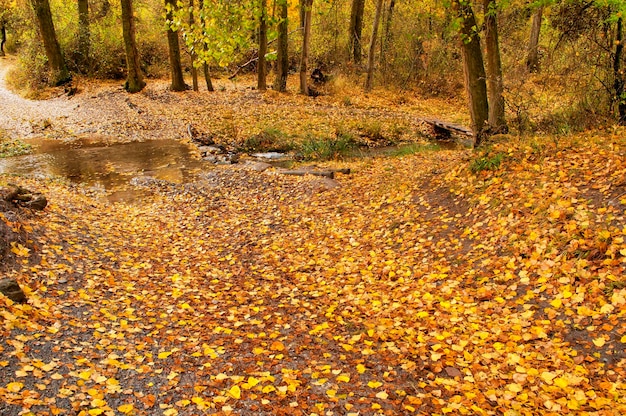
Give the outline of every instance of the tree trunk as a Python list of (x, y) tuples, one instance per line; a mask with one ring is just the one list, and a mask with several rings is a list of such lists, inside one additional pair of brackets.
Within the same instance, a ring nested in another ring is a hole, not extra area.
[(621, 67), (621, 64), (623, 52), (623, 18), (619, 17), (616, 24), (616, 46), (613, 65), (614, 75), (614, 90), (615, 96), (618, 106), (618, 121), (619, 125), (626, 125), (626, 98), (624, 92), (625, 83), (624, 72)]
[(362, 48), (361, 44), (362, 34), (363, 20), (365, 0), (352, 0), (350, 24), (349, 29), (350, 55), (355, 64), (360, 64), (362, 59)]
[(67, 67), (59, 44), (56, 35), (48, 0), (31, 0), (31, 4), (35, 12), (39, 29), (43, 42), (50, 69), (50, 75), (49, 84), (53, 86), (61, 85), (70, 81), (71, 76)]
[(381, 58), (384, 59), (384, 52), (387, 48), (388, 45), (391, 41), (392, 37), (391, 28), (393, 12), (395, 7), (395, 0), (390, 0), (390, 1), (385, 20), (384, 27), (383, 41), (381, 45)]
[(370, 91), (372, 87), (373, 74), (374, 70), (374, 65), (375, 47), (382, 8), (383, 0), (377, 0), (376, 9), (372, 30), (372, 34), (369, 47), (367, 67), (367, 71), (365, 86), (364, 88), (366, 92)]
[(259, 91), (264, 91), (267, 89), (266, 78), (266, 66), (267, 42), (267, 0), (260, 0), (259, 32), (259, 49), (257, 71), (257, 87)]
[(489, 123), (491, 133), (504, 133), (508, 132), (508, 128), (505, 117), (505, 104), (503, 94), (503, 79), (497, 27), (497, 9), (496, 0), (484, 0), (485, 40), (487, 57), (486, 66), (487, 71), (489, 114)]
[(135, 28), (132, 5), (132, 0), (121, 0), (121, 9), (123, 34), (127, 66), (127, 79), (125, 85), (125, 89), (130, 93), (135, 93), (141, 91), (146, 85), (144, 81), (140, 66), (139, 54), (137, 49), (135, 37)]
[(280, 92), (285, 92), (286, 90), (287, 80), (289, 67), (288, 48), (288, 4), (286, 0), (281, 0), (279, 5), (280, 21), (278, 25), (278, 43), (276, 69), (276, 77), (274, 81), (274, 89)]
[(454, 0), (453, 7), (460, 20), (459, 32), (461, 43), (466, 92), (468, 96), (469, 107), (472, 124), (472, 130), (474, 134), (474, 145), (478, 146), (482, 140), (486, 133), (486, 129), (489, 116), (487, 93), (483, 60), (479, 37), (476, 31), (477, 26), (474, 14), (470, 4), (464, 0)]
[(540, 68), (539, 63), (538, 46), (542, 21), (543, 6), (539, 6), (535, 11), (533, 15), (532, 22), (530, 38), (528, 49), (528, 54), (526, 62), (527, 69), (531, 72), (539, 72)]
[(176, 6), (176, 0), (166, 0), (166, 19), (168, 23), (167, 34), (169, 59), (170, 63), (171, 79), (171, 84), (170, 89), (173, 91), (183, 91), (187, 89), (186, 85), (183, 78), (178, 32), (169, 27), (169, 22), (173, 22), (173, 17)]
[(78, 42), (79, 64), (84, 70), (88, 70), (90, 59), (90, 39), (89, 16), (89, 4), (88, 0), (78, 0), (78, 14), (79, 18), (78, 27)]
[[(195, 65), (197, 59), (197, 55), (195, 52), (195, 44), (191, 54), (191, 70), (193, 91), (199, 91), (198, 78), (198, 73), (197, 68)], [(189, 0), (189, 24), (192, 28), (194, 24), (194, 0)]]
[(6, 42), (6, 36), (7, 38), (6, 31), (6, 26), (5, 22), (0, 22), (0, 56), (5, 56), (4, 46)]
[(209, 66), (207, 63), (204, 63), (203, 68), (204, 76), (206, 84), (207, 90), (208, 91), (213, 93), (214, 89), (210, 75)]
[[(214, 92), (214, 89), (210, 75), (210, 69), (208, 63), (205, 61), (203, 64), (203, 74), (204, 76), (207, 89), (208, 92)], [(199, 7), (201, 11), (201, 15), (204, 7), (204, 2), (203, 0), (199, 0)], [(205, 52), (207, 51), (208, 47), (209, 46), (205, 43), (204, 42), (203, 47)]]
[(313, 0), (301, 0), (305, 2), (305, 12), (304, 25), (303, 42), (301, 59), (300, 66), (300, 94), (309, 95), (309, 90), (307, 82), (308, 61), (310, 44), (311, 26), (311, 12)]

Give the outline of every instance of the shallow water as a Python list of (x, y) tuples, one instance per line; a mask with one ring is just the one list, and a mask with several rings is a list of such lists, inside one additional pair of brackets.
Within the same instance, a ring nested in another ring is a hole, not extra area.
[(191, 182), (204, 165), (197, 157), (192, 146), (173, 140), (158, 140), (120, 144), (103, 145), (101, 141), (82, 140), (70, 143), (64, 143), (60, 141), (39, 139), (28, 141), (33, 147), (33, 152), (29, 155), (0, 159), (0, 173), (34, 176), (53, 176), (66, 178), (73, 182), (104, 189), (112, 200), (123, 200), (136, 198), (130, 190), (129, 181), (136, 176), (145, 176), (176, 183)]

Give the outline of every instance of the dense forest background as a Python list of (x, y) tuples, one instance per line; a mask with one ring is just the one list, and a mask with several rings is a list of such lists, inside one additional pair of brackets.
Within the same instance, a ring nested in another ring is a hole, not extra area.
[[(229, 77), (252, 73), (259, 74), (258, 88), (285, 89), (285, 70), (290, 79), (301, 77), (299, 92), (315, 95), (318, 87), (310, 87), (312, 71), (326, 80), (325, 93), (339, 86), (409, 90), (425, 96), (459, 96), (469, 92), (473, 128), (480, 133), (488, 117), (491, 133), (508, 130), (563, 133), (626, 120), (622, 44), (622, 2), (613, 0), (574, 0), (530, 2), (517, 0), (472, 2), (417, 0), (309, 0), (282, 2), (278, 0), (188, 0), (184, 2), (145, 0), (78, 0), (1, 0), (2, 50), (19, 56), (19, 65), (10, 82), (36, 90), (51, 84), (62, 84), (73, 76), (103, 79), (127, 79), (127, 89), (139, 91), (146, 79), (172, 76), (172, 90), (188, 89), (186, 81), (199, 91), (212, 90), (211, 77)], [(54, 62), (50, 32), (57, 40), (63, 62)], [(507, 119), (497, 122), (498, 114), (486, 116), (487, 86), (490, 112), (501, 107)], [(140, 80), (128, 89), (134, 61)], [(54, 27), (51, 33), (44, 23), (48, 5)], [(129, 48), (129, 31), (133, 33), (137, 58)]]

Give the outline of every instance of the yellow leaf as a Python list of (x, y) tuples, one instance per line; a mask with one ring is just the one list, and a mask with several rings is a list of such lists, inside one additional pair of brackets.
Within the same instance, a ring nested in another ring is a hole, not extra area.
[(346, 382), (346, 383), (350, 381), (350, 376), (346, 374), (340, 374), (336, 379), (337, 382)]
[(560, 308), (562, 305), (562, 300), (560, 299), (555, 299), (551, 301), (550, 304), (556, 309)]
[(159, 353), (158, 356), (159, 359), (164, 359), (170, 356), (173, 353), (170, 351), (166, 351)]
[(239, 386), (235, 385), (231, 387), (228, 392), (228, 395), (234, 398), (235, 399), (240, 399), (241, 397), (241, 390)]
[(593, 343), (598, 347), (601, 347), (605, 345), (606, 341), (603, 337), (599, 337), (595, 339), (593, 339)]
[(620, 340), (621, 343), (626, 343), (626, 335), (624, 335)]
[(568, 382), (565, 378), (561, 377), (560, 377), (553, 379), (554, 385), (555, 385), (561, 388), (564, 388), (568, 386)]
[(163, 413), (164, 416), (174, 416), (178, 415), (178, 411), (177, 410), (173, 408), (166, 409)]
[(384, 400), (388, 398), (388, 394), (384, 391), (381, 391), (376, 394), (376, 396), (377, 398), (382, 399)]
[(91, 376), (92, 373), (91, 370), (87, 370), (79, 373), (79, 378), (83, 379), (84, 380), (89, 380)]
[(517, 393), (521, 392), (523, 389), (521, 385), (517, 383), (512, 383), (508, 385), (507, 384), (507, 389), (512, 392)]
[(372, 380), (368, 382), (368, 386), (371, 388), (377, 388), (381, 386), (382, 386), (383, 383), (381, 382)]
[(337, 392), (336, 390), (330, 389), (326, 391), (326, 393), (329, 397), (334, 398)]
[(29, 249), (18, 243), (12, 241), (11, 246), (11, 251), (18, 256), (22, 257), (26, 257), (29, 256)]
[(12, 382), (8, 384), (7, 385), (6, 387), (9, 392), (18, 393), (23, 387), (24, 386), (23, 383), (19, 382)]
[(248, 379), (247, 383), (246, 383), (241, 387), (244, 387), (246, 389), (250, 389), (254, 387), (260, 383), (260, 380), (254, 377), (250, 376)]
[(554, 373), (545, 371), (541, 373), (541, 378), (548, 384), (552, 384), (552, 380), (557, 376)]
[(366, 371), (366, 367), (362, 364), (358, 364), (356, 367), (357, 371), (361, 374), (362, 374)]
[(134, 408), (133, 404), (124, 404), (119, 406), (118, 406), (117, 410), (122, 413), (126, 414), (130, 414), (134, 409)]

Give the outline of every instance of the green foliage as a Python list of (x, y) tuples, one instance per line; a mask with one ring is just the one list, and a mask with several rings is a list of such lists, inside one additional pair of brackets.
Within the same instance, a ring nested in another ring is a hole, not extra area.
[(0, 158), (4, 158), (9, 157), (30, 153), (32, 146), (26, 143), (19, 139), (12, 139), (5, 137), (4, 133), (0, 130)]
[(437, 151), (441, 150), (441, 147), (437, 144), (422, 144), (413, 143), (406, 145), (402, 145), (394, 148), (389, 151), (388, 154), (393, 157), (401, 157), (408, 156), (421, 153)]
[(305, 160), (315, 160), (320, 161), (338, 159), (345, 157), (355, 146), (355, 141), (348, 136), (339, 136), (334, 138), (320, 137), (315, 137), (309, 136), (299, 145), (298, 155)]
[(279, 129), (271, 127), (266, 128), (258, 134), (248, 137), (240, 147), (242, 151), (249, 152), (287, 152), (294, 149), (294, 143), (288, 139), (286, 134)]
[[(249, 0), (230, 1), (226, 0), (204, 0), (202, 5), (196, 5), (192, 8), (179, 8), (175, 13), (170, 26), (180, 30), (188, 50), (196, 54), (197, 58), (195, 64), (198, 68), (204, 63), (215, 64), (221, 67), (226, 67), (236, 60), (242, 52), (247, 51), (251, 44), (250, 34), (254, 32), (256, 21), (255, 16), (257, 15), (256, 2)], [(194, 17), (194, 23), (190, 23), (190, 12)]]
[(470, 169), (473, 174), (483, 171), (493, 171), (498, 169), (506, 156), (504, 153), (498, 152), (492, 155), (489, 148), (478, 157), (472, 160), (470, 164)]

